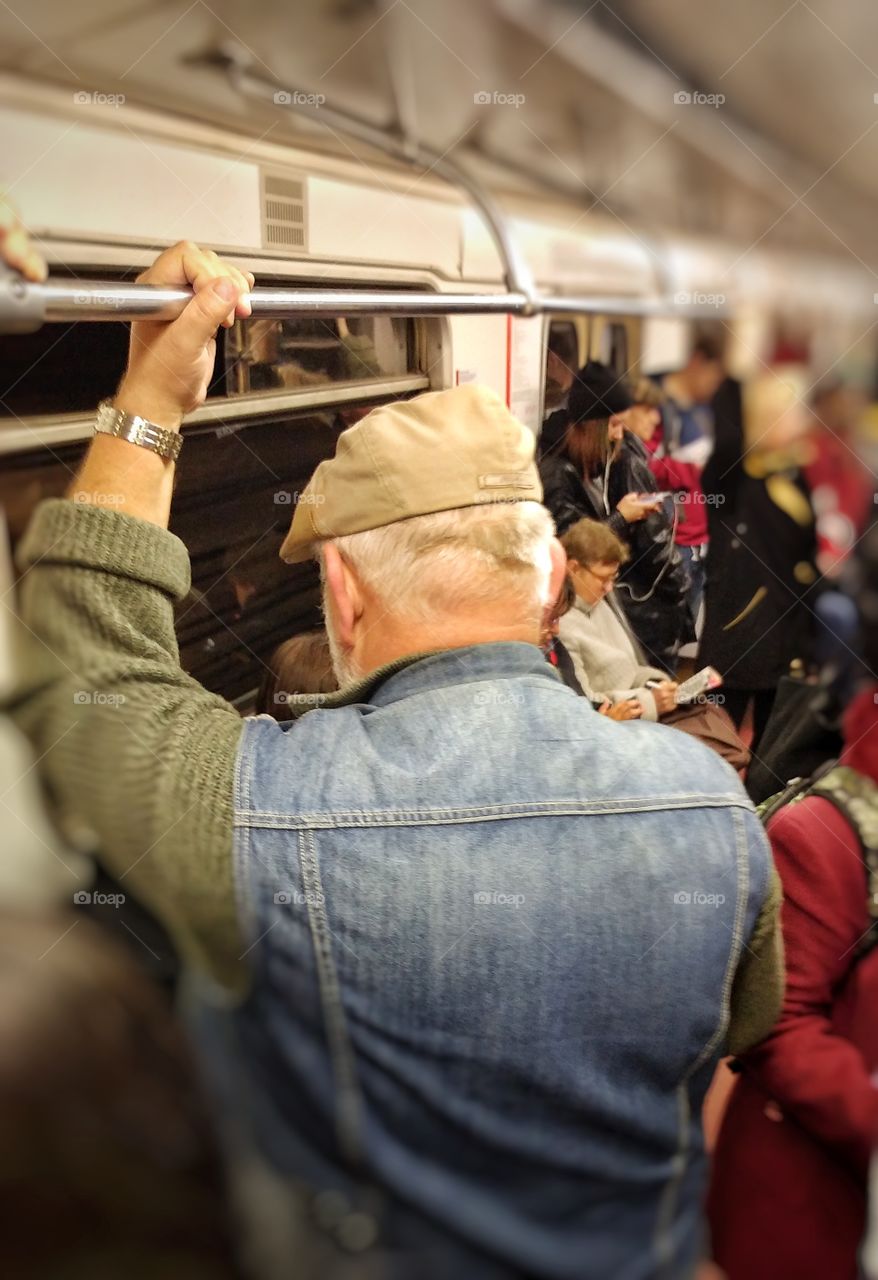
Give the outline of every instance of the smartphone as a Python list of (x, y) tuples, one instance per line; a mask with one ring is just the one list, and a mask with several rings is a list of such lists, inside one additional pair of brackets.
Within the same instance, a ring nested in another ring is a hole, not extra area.
[(634, 500), (640, 505), (649, 506), (673, 497), (672, 491), (663, 491), (662, 492), (638, 494)]
[(675, 697), (675, 701), (678, 705), (693, 701), (706, 692), (722, 685), (722, 677), (714, 668), (707, 666), (679, 685)]

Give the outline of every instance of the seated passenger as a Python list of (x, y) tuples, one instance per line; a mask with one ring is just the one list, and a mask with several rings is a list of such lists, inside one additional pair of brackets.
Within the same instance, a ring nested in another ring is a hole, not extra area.
[[(560, 637), (560, 620), (574, 607), (577, 598), (575, 589), (568, 573), (564, 579), (561, 590), (544, 629), (542, 647), (547, 660), (556, 670), (566, 685), (581, 696), (587, 696), (576, 674), (572, 656)], [(613, 704), (606, 697), (590, 697), (590, 701), (595, 710), (615, 720), (639, 718), (641, 714), (639, 703), (634, 698)]]
[(339, 688), (333, 672), (328, 639), (324, 628), (301, 633), (292, 637), (277, 648), (270, 659), (257, 699), (255, 710), (256, 714), (268, 714), (280, 721), (295, 719), (293, 708), (298, 702), (306, 709), (320, 704), (323, 700), (319, 695), (326, 695)]
[(570, 527), (561, 540), (568, 557), (568, 571), (576, 596), (575, 605), (560, 621), (560, 635), (572, 658), (576, 675), (589, 697), (595, 700), (607, 698), (615, 705), (634, 702), (637, 708), (625, 719), (641, 717), (654, 721), (675, 709), (676, 682), (667, 679), (666, 673), (645, 663), (633, 637), (613, 598), (613, 591), (621, 566), (628, 558), (628, 550), (612, 530), (596, 521), (584, 519)]
[[(281, 554), (289, 564), (319, 557), (329, 641), (342, 692), (288, 726), (240, 715), (180, 669), (171, 602), (187, 590), (190, 567), (185, 545), (167, 531), (174, 463), (148, 448), (99, 432), (71, 488), (87, 501), (50, 500), (39, 506), (20, 549), (25, 622), (63, 664), (19, 699), (17, 715), (33, 736), (58, 800), (97, 831), (106, 861), (142, 889), (226, 997), (212, 1013), (226, 1048), (213, 1060), (236, 1079), (233, 1101), (284, 1182), (291, 1213), (300, 1186), (333, 1193), (324, 1228), (344, 1248), (373, 1246), (363, 1265), (417, 1280), (690, 1278), (701, 1250), (706, 1168), (699, 1115), (719, 1055), (753, 1048), (775, 1024), (782, 987), (777, 895), (766, 838), (735, 776), (697, 742), (646, 723), (612, 726), (550, 672), (539, 646), (547, 608), (559, 593), (566, 563), (541, 497), (532, 436), (485, 387), (467, 385), (376, 408), (342, 435), (334, 458), (319, 465), (295, 511)], [(165, 251), (144, 278), (149, 284), (195, 284), (195, 298), (173, 323), (137, 322), (116, 409), (152, 419), (174, 445), (183, 416), (204, 398), (217, 325), (247, 311), (248, 280), (217, 259), (188, 244)], [(76, 702), (84, 673), (114, 704)]]
[(544, 487), (544, 502), (553, 515), (559, 535), (581, 518), (598, 519), (624, 540), (632, 554), (620, 577), (620, 601), (630, 624), (651, 664), (673, 672), (680, 647), (695, 637), (688, 601), (689, 582), (672, 538), (673, 522), (663, 508), (642, 442), (627, 428), (632, 417), (638, 425), (640, 413), (624, 380), (599, 363), (591, 360), (578, 374), (570, 392), (566, 419), (555, 413), (540, 436), (540, 472)]
[(628, 551), (606, 525), (583, 519), (569, 529), (561, 541), (568, 555), (568, 568), (577, 596), (576, 605), (560, 622), (561, 637), (570, 651), (576, 674), (591, 699), (609, 698), (611, 719), (629, 719), (641, 716), (651, 720), (661, 719), (665, 724), (696, 736), (739, 770), (745, 768), (750, 758), (727, 713), (717, 704), (707, 698), (679, 706), (676, 701), (677, 683), (667, 679), (664, 672), (647, 665), (613, 596), (613, 588)]

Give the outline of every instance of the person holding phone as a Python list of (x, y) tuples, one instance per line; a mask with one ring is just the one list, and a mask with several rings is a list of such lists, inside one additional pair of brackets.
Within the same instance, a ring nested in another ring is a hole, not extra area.
[(568, 574), (576, 594), (574, 607), (559, 620), (560, 637), (572, 659), (577, 678), (593, 700), (608, 699), (617, 710), (614, 719), (646, 718), (653, 721), (675, 709), (676, 683), (667, 679), (663, 672), (646, 664), (613, 598), (613, 589), (628, 553), (624, 544), (607, 526), (585, 518), (572, 526), (561, 540), (568, 557)]
[(611, 718), (656, 720), (698, 738), (737, 769), (745, 767), (748, 755), (726, 712), (712, 701), (702, 698), (688, 701), (702, 680), (713, 687), (709, 669), (683, 687), (668, 679), (664, 672), (648, 665), (615, 601), (613, 589), (627, 554), (625, 546), (605, 524), (585, 519), (570, 528), (561, 540), (568, 557), (568, 572), (576, 593), (576, 605), (560, 620), (560, 637), (571, 655), (576, 675), (591, 699), (609, 698)]
[(540, 472), (544, 489), (544, 502), (554, 517), (559, 536), (583, 517), (602, 522), (623, 541), (631, 554), (619, 573), (619, 597), (627, 619), (649, 661), (667, 674), (673, 672), (680, 647), (694, 638), (694, 627), (688, 602), (689, 582), (672, 537), (674, 525), (650, 471), (645, 448), (627, 427), (635, 407), (627, 383), (602, 364), (592, 361), (579, 370), (569, 394), (566, 418), (556, 413), (540, 438)]

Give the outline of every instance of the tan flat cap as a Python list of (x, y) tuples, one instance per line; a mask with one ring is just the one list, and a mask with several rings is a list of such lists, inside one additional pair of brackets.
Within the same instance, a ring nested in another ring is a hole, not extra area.
[(535, 460), (535, 436), (511, 414), (497, 394), (475, 383), (378, 407), (339, 436), (335, 457), (320, 464), (296, 502), (291, 526), (280, 552), (281, 558), (291, 564), (310, 558), (316, 542), (391, 524), (408, 518), (446, 510), (507, 501), (542, 500), (542, 488)]

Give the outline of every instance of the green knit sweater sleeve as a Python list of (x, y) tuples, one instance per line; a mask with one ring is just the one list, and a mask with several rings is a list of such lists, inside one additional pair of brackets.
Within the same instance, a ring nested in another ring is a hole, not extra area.
[(19, 548), (18, 560), (24, 572), (20, 609), (30, 644), (22, 693), (10, 710), (36, 747), (52, 791), (64, 814), (93, 830), (101, 858), (110, 871), (159, 915), (189, 959), (202, 964), (224, 985), (240, 986), (244, 974), (235, 911), (232, 864), (234, 769), (244, 723), (233, 707), (205, 690), (181, 669), (174, 628), (173, 603), (190, 589), (190, 565), (185, 545), (170, 532), (136, 518), (93, 506), (52, 499), (40, 505)]
[(780, 914), (783, 898), (781, 881), (772, 863), (768, 889), (752, 934), (745, 946), (735, 978), (731, 996), (731, 1014), (728, 1035), (728, 1052), (735, 1057), (754, 1047), (768, 1036), (776, 1024), (781, 1012), (785, 982), (784, 948)]

